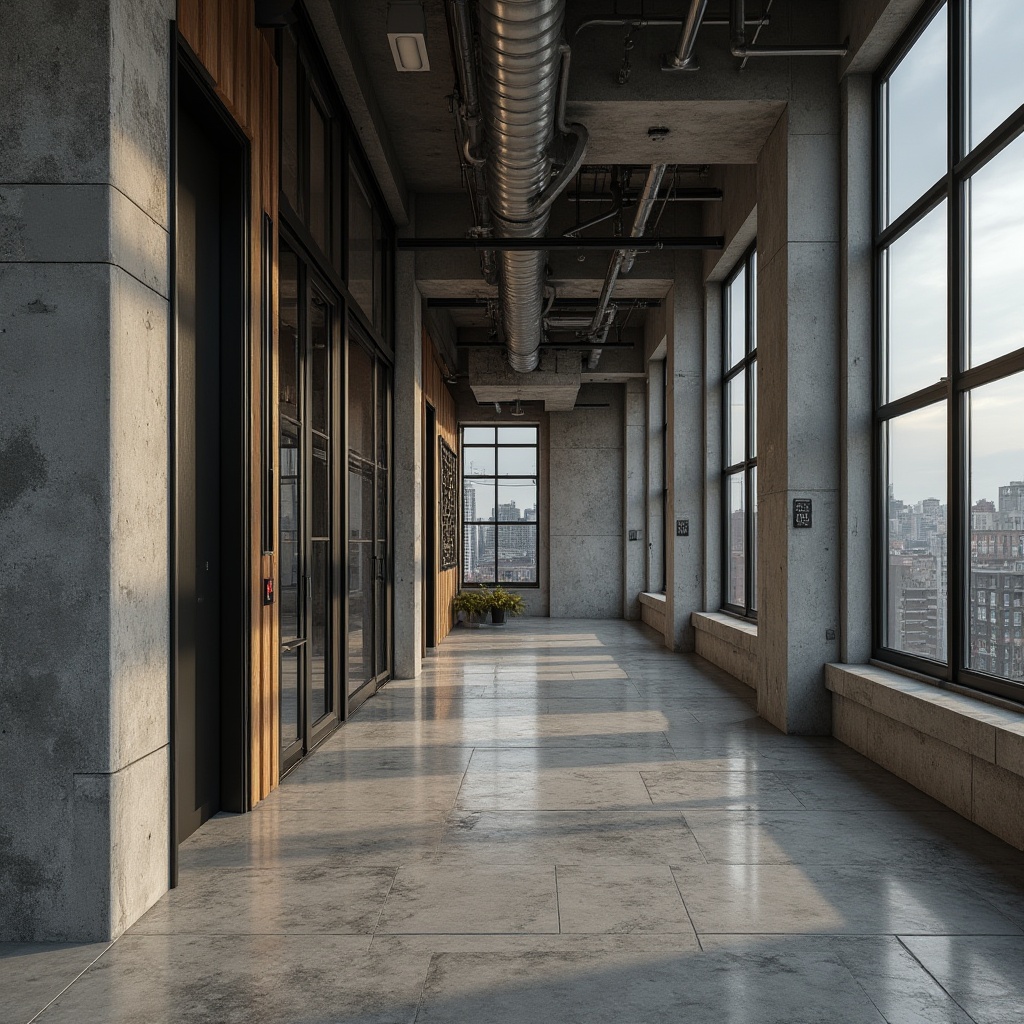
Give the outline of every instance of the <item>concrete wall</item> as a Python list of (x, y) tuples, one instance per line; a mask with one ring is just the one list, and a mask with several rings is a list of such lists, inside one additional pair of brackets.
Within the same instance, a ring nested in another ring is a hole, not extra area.
[(121, 933), (168, 887), (169, 811), (168, 360), (170, 31), (172, 0), (77, 5), (39, 0), (0, 6), (4, 58), (0, 67), (0, 356), (0, 780), (0, 939), (108, 939)]
[(623, 613), (623, 588), (624, 398), (622, 385), (584, 385), (580, 390), (577, 405), (591, 403), (609, 408), (577, 408), (571, 412), (550, 414), (550, 474), (546, 477), (550, 515), (550, 615), (554, 618), (620, 618)]

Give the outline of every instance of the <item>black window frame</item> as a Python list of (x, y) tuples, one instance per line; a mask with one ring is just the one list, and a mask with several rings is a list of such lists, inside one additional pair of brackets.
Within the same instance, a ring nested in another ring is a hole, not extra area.
[[(722, 395), (721, 552), (722, 590), (721, 609), (751, 621), (757, 621), (756, 566), (757, 547), (756, 526), (756, 484), (757, 462), (756, 437), (756, 403), (755, 398), (757, 365), (756, 293), (757, 246), (756, 239), (746, 250), (724, 281), (721, 288)], [(730, 576), (731, 546), (731, 519), (729, 509), (729, 487), (731, 478), (743, 473), (744, 501), (744, 603), (740, 605), (728, 600)], [(744, 432), (744, 459), (730, 464), (731, 420), (728, 398), (730, 382), (744, 373), (745, 389)], [(730, 339), (731, 327), (730, 290), (740, 275), (744, 273), (744, 356), (730, 367)]]
[[(459, 554), (460, 588), (481, 588), (501, 586), (505, 589), (539, 589), (541, 574), (539, 540), (541, 494), (540, 425), (535, 423), (484, 422), (459, 424), (460, 499), (459, 533), (462, 549)], [(506, 582), (499, 579), (499, 556), (498, 529), (503, 523), (496, 519), (482, 519), (466, 520), (465, 515), (465, 485), (467, 480), (489, 480), (495, 481), (494, 510), (498, 508), (498, 487), (502, 481), (530, 480), (535, 486), (537, 518), (532, 522), (505, 523), (533, 530), (536, 536), (534, 548), (536, 552), (535, 577), (534, 582)], [(495, 528), (495, 568), (493, 581), (466, 581), (465, 576), (466, 567), (465, 548), (465, 530), (466, 526), (490, 526)], [(469, 464), (465, 456), (465, 433), (467, 429), (494, 429), (495, 439), (493, 445), (470, 440), (468, 448), (493, 448), (495, 457), (495, 474), (472, 474), (467, 471)], [(532, 449), (536, 456), (536, 473), (532, 475), (512, 475), (498, 474), (500, 448), (517, 449)], [(532, 444), (512, 443), (502, 444), (498, 439), (498, 429), (509, 428), (532, 428), (535, 432), (535, 440)]]
[[(874, 466), (873, 653), (876, 659), (936, 680), (1019, 702), (1024, 701), (1024, 685), (970, 668), (971, 563), (970, 454), (968, 399), (973, 390), (1024, 371), (1024, 346), (973, 367), (968, 365), (969, 215), (968, 185), (971, 178), (1024, 132), (1024, 103), (972, 148), (967, 140), (968, 110), (967, 3), (963, 0), (933, 0), (925, 5), (875, 73), (873, 85), (873, 378), (874, 382), (873, 451)], [(946, 403), (946, 663), (924, 658), (885, 646), (888, 605), (888, 463), (885, 445), (887, 424), (901, 416)], [(947, 279), (946, 376), (939, 381), (889, 402), (885, 393), (886, 327), (884, 256), (889, 247), (946, 202)], [(944, 174), (886, 226), (884, 222), (886, 151), (885, 84), (945, 5), (947, 40), (947, 156)]]

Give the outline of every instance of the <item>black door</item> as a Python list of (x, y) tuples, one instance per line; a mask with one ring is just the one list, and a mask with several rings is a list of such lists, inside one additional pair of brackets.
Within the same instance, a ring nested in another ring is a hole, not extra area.
[(243, 148), (221, 123), (195, 84), (183, 75), (177, 121), (175, 219), (175, 519), (174, 542), (174, 789), (175, 842), (181, 842), (217, 811), (245, 809), (245, 544), (244, 481), (247, 449), (244, 412), (244, 207)]

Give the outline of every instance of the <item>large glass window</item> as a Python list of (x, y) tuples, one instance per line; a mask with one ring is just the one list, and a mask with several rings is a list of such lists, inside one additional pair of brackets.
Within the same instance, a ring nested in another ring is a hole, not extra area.
[(879, 145), (876, 264), (879, 351), (876, 416), (879, 475), (879, 599), (876, 648), (885, 659), (1017, 700), (1024, 699), (1024, 441), (1020, 429), (1024, 384), (1024, 326), (1018, 296), (1024, 265), (1024, 86), (1011, 61), (1024, 37), (1024, 10), (1007, 0), (949, 0), (929, 5), (880, 71), (877, 86)]
[(463, 503), (463, 584), (505, 584), (517, 586), (536, 586), (538, 582), (538, 428), (534, 426), (466, 426), (462, 431)]
[(723, 607), (742, 615), (756, 618), (756, 547), (757, 507), (756, 476), (757, 468), (756, 401), (757, 364), (756, 333), (756, 248), (751, 247), (726, 282), (723, 292), (723, 345), (724, 367), (723, 390)]

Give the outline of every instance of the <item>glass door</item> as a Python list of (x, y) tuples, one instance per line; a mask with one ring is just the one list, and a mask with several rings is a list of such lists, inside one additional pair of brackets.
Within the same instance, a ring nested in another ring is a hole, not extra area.
[(338, 393), (334, 382), (339, 331), (338, 305), (323, 284), (303, 265), (294, 252), (282, 243), (280, 257), (279, 403), (280, 417), (280, 545), (279, 586), (281, 651), (280, 676), (280, 749), (282, 770), (286, 770), (314, 746), (339, 719), (340, 683), (335, 647), (338, 602), (334, 574), (335, 521), (338, 484), (333, 468), (339, 413), (331, 397)]
[(348, 669), (348, 692), (356, 704), (370, 694), (390, 674), (391, 542), (391, 440), (390, 373), (385, 363), (376, 356), (351, 318), (348, 346), (348, 609), (347, 649)]

